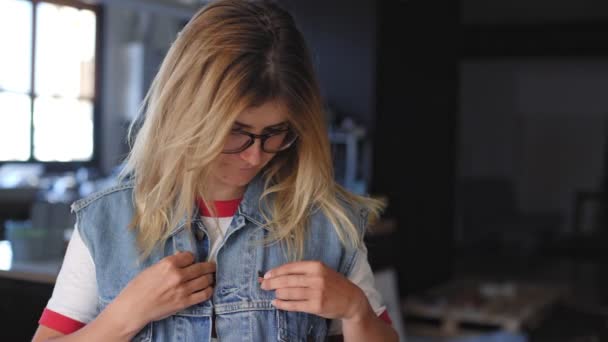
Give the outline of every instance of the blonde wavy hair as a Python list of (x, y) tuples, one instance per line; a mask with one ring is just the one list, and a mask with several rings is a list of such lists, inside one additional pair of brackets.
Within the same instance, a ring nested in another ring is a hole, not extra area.
[(186, 215), (192, 215), (197, 197), (208, 203), (214, 202), (206, 196), (211, 163), (219, 154), (237, 116), (244, 110), (272, 100), (282, 100), (289, 110), (288, 121), (299, 137), (297, 143), (288, 150), (277, 154), (262, 171), (266, 187), (258, 203), (270, 210), (266, 224), (270, 231), (269, 240), (284, 242), (289, 257), (294, 260), (301, 259), (311, 210), (321, 210), (333, 225), (342, 243), (359, 247), (363, 238), (352, 220), (353, 208), (368, 209), (370, 221), (378, 217), (384, 205), (382, 201), (352, 194), (335, 182), (329, 142), (318, 83), (307, 47), (290, 14), (270, 1), (219, 0), (204, 6), (184, 27), (168, 52), (143, 102), (138, 119), (133, 122), (128, 133), (131, 149), (118, 179), (132, 178), (135, 183), (133, 198), (135, 213), (129, 229), (135, 229), (142, 258), (148, 257), (158, 243), (167, 239), (173, 227)]

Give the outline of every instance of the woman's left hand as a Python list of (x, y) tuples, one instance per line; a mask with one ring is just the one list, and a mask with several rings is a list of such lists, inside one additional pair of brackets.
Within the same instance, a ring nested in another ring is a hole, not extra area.
[(313, 314), (330, 319), (353, 319), (367, 315), (372, 310), (364, 292), (341, 274), (329, 268), (319, 261), (300, 261), (282, 265), (267, 272), (261, 282), (261, 288), (265, 290), (275, 290), (275, 299), (272, 304), (277, 308), (282, 310), (304, 312)]

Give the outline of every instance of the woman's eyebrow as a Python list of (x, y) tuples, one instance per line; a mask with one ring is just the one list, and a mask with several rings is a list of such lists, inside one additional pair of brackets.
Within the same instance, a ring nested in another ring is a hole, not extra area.
[[(287, 124), (287, 121), (284, 121), (279, 123), (265, 127), (264, 126), (264, 130), (270, 129), (277, 128), (284, 126)], [(240, 121), (235, 121), (235, 123), (233, 123), (241, 128), (246, 128), (250, 129), (254, 128), (253, 126), (239, 122)]]

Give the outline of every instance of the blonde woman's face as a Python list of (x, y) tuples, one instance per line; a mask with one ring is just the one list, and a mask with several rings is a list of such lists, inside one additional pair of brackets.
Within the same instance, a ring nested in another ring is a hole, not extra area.
[[(237, 153), (222, 153), (214, 160), (212, 170), (212, 175), (215, 181), (220, 183), (219, 185), (235, 187), (245, 187), (256, 175), (275, 155), (274, 153), (268, 153), (262, 150), (262, 140), (258, 138), (254, 140), (253, 144), (241, 152)], [(231, 140), (242, 138), (246, 142), (247, 136), (238, 134), (241, 132), (247, 132), (259, 135), (276, 132), (288, 127), (286, 110), (280, 101), (269, 101), (260, 106), (251, 108), (242, 112), (237, 118), (232, 128)], [(225, 148), (229, 148), (230, 141), (227, 141)], [(267, 147), (273, 142), (270, 140), (266, 144)]]

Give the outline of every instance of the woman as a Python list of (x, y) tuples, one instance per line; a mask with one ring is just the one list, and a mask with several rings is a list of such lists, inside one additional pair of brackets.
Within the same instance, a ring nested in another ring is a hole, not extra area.
[(305, 44), (290, 15), (271, 2), (222, 0), (207, 5), (186, 25), (170, 49), (148, 94), (134, 143), (117, 185), (72, 204), (78, 221), (51, 299), (41, 318), (34, 340), (81, 341), (193, 341), (278, 341), (322, 341), (329, 335), (343, 335), (345, 341), (397, 341), (374, 285), (362, 236), (369, 217), (377, 217), (383, 203), (349, 193), (334, 182), (328, 137), (325, 127), (318, 85)]

